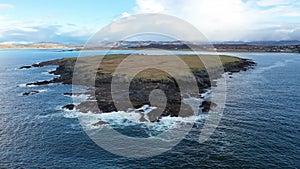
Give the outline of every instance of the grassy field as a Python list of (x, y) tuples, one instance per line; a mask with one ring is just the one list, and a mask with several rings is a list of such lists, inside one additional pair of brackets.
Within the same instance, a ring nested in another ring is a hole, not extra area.
[[(210, 68), (220, 66), (221, 62), (224, 66), (229, 63), (242, 61), (236, 57), (223, 55), (219, 56), (213, 55), (179, 55), (177, 57), (170, 55), (127, 55), (113, 54), (115, 55), (98, 56), (82, 57), (78, 58), (76, 64), (76, 68), (83, 72), (91, 72), (97, 70), (97, 73), (102, 74), (112, 74), (120, 76), (132, 76), (140, 78), (155, 80), (173, 77), (175, 77), (165, 72), (174, 72), (178, 76), (185, 76), (189, 70), (201, 70), (209, 67)], [(155, 68), (159, 64), (160, 68)], [(155, 67), (153, 68), (146, 68), (147, 66), (150, 67)], [(115, 72), (117, 68), (117, 73)]]

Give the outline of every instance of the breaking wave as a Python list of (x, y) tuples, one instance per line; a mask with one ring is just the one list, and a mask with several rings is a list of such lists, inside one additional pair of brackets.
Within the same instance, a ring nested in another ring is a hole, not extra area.
[[(64, 111), (63, 117), (68, 118), (76, 118), (80, 119), (80, 121), (83, 127), (88, 130), (90, 129), (94, 129), (103, 127), (122, 128), (133, 126), (138, 126), (147, 130), (150, 137), (153, 133), (157, 132), (161, 132), (171, 128), (180, 128), (181, 124), (193, 123), (197, 123), (202, 121), (207, 118), (207, 114), (202, 114), (198, 112), (195, 112), (203, 100), (207, 97), (209, 97), (210, 90), (208, 89), (203, 95), (204, 98), (188, 97), (183, 99), (183, 103), (189, 104), (194, 111), (195, 115), (194, 116), (186, 117), (171, 117), (169, 116), (161, 117), (158, 122), (150, 122), (149, 117), (146, 115), (150, 112), (156, 109), (156, 107), (152, 107), (148, 105), (145, 105), (140, 108), (126, 111), (120, 111), (105, 113), (91, 113), (93, 112), (83, 113), (76, 110), (71, 110), (63, 109)], [(88, 99), (89, 95), (82, 94), (80, 95), (76, 95), (68, 96), (73, 98), (74, 103), (72, 104), (77, 105), (84, 101)], [(145, 120), (141, 121), (142, 116)], [(102, 122), (99, 126), (99, 122)]]

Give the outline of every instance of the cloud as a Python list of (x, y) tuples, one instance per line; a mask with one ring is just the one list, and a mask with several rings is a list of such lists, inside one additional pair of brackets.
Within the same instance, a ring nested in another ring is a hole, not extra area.
[(159, 2), (160, 1), (152, 0), (137, 0), (136, 3), (137, 3), (137, 7), (133, 10), (135, 10), (135, 12), (140, 13), (156, 13), (163, 12), (165, 9), (164, 4)]
[(295, 0), (260, 0), (256, 3), (260, 6), (264, 6), (264, 7), (268, 6), (272, 6), (285, 5), (291, 4), (295, 2)]
[(128, 17), (132, 15), (127, 12), (123, 12), (121, 16), (121, 18), (126, 17)]
[(93, 27), (85, 26), (79, 26), (75, 24), (70, 23), (64, 24), (57, 24), (51, 23), (46, 20), (39, 19), (31, 20), (22, 20), (24, 21), (16, 20), (12, 20), (8, 18), (4, 17), (0, 23), (0, 43), (11, 42), (46, 42), (44, 41), (51, 42), (55, 42), (73, 44), (84, 44), (85, 42), (95, 31)]
[(281, 39), (292, 39), (297, 36), (292, 37), (290, 33), (295, 29), (300, 28), (295, 25), (297, 27), (281, 28), (287, 22), (300, 23), (300, 4), (296, 5), (297, 4), (295, 0), (254, 0), (250, 1), (240, 0), (187, 0), (183, 1), (175, 0), (174, 1), (168, 0), (136, 0), (136, 5), (133, 10), (137, 13), (164, 13), (179, 17), (189, 22), (195, 26), (212, 41), (245, 40), (249, 39), (253, 40), (257, 39), (262, 40)]
[(7, 41), (5, 42), (1, 42), (0, 44), (2, 45), (15, 44), (23, 44), (21, 45), (31, 44), (35, 42), (21, 41)]
[(10, 9), (14, 7), (13, 5), (9, 4), (0, 4), (0, 10), (5, 9)]
[[(150, 13), (160, 13), (172, 15), (182, 19), (192, 24), (206, 36), (210, 41), (237, 41), (242, 40), (246, 41), (259, 40), (300, 40), (300, 2), (296, 0), (206, 0), (136, 0), (136, 4), (132, 9), (132, 13), (124, 12), (117, 16), (124, 20), (125, 17), (134, 18), (133, 14)], [(73, 42), (76, 43), (84, 43), (97, 29), (99, 25), (90, 22), (88, 26), (72, 21), (75, 23), (67, 23), (63, 21), (58, 23), (59, 19), (52, 19), (52, 22), (47, 19), (17, 20), (12, 20), (9, 15), (0, 15), (0, 42), (15, 41), (26, 41), (30, 42), (49, 41), (67, 43)], [(152, 23), (145, 23), (144, 19), (130, 28), (131, 29), (140, 28), (140, 26), (156, 27), (162, 20), (158, 18)], [(117, 33), (123, 30), (122, 24), (112, 24), (109, 31)], [(15, 8), (10, 4), (0, 4), (0, 10)], [(174, 28), (167, 27), (167, 31), (173, 30)], [(123, 11), (130, 11), (128, 8)]]
[(163, 40), (174, 41), (178, 40), (187, 41), (207, 41), (207, 39), (196, 29), (188, 23), (178, 18), (169, 15), (157, 14), (141, 14), (139, 15), (133, 15), (129, 17), (122, 18), (105, 27), (95, 34), (89, 42), (89, 45), (93, 46), (96, 44), (105, 42), (109, 41), (110, 42), (126, 40), (156, 40), (158, 41)]
[(72, 44), (83, 44), (88, 37), (88, 36), (77, 34), (81, 31), (67, 32), (60, 33), (63, 26), (59, 25), (39, 25), (37, 26), (31, 26), (21, 27), (15, 26), (17, 27), (12, 27), (9, 29), (0, 30), (0, 43), (13, 42), (20, 42), (24, 43), (28, 42), (46, 42), (44, 41), (51, 42), (56, 42)]

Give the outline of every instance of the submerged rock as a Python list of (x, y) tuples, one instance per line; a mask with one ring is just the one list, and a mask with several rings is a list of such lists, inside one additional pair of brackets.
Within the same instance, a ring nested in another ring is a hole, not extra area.
[(23, 66), (18, 69), (28, 69), (33, 67), (28, 65), (27, 66)]
[(65, 92), (67, 93), (62, 94), (65, 96), (73, 96), (73, 93)]
[(100, 120), (100, 121), (92, 125), (96, 126), (100, 126), (110, 124), (104, 121)]
[(210, 101), (203, 101), (201, 105), (200, 104), (200, 108), (202, 108), (202, 112), (206, 112), (205, 113), (209, 112), (211, 108), (213, 108), (217, 106), (217, 104)]
[(54, 78), (54, 79), (47, 81), (48, 80), (42, 81), (40, 81), (31, 83), (27, 83), (26, 86), (34, 85), (38, 86), (42, 85), (46, 85), (54, 83), (58, 83), (63, 82), (62, 79), (58, 78)]
[(67, 105), (66, 105), (62, 107), (63, 109), (74, 110), (75, 106), (74, 104), (69, 104)]
[(39, 93), (39, 91), (34, 90), (32, 91), (25, 92), (21, 95), (25, 96), (32, 95)]

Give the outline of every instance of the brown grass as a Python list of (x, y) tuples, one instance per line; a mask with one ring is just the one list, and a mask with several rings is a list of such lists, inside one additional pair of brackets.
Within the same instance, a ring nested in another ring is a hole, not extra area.
[[(204, 69), (209, 67), (213, 67), (220, 66), (221, 61), (223, 65), (233, 62), (240, 61), (240, 59), (236, 57), (223, 55), (219, 56), (213, 55), (177, 55), (188, 67), (182, 67), (176, 59), (172, 59), (170, 55), (166, 57), (166, 55), (146, 55), (133, 55), (134, 59), (128, 59), (128, 55), (112, 54), (114, 55), (84, 57), (81, 57), (77, 60), (76, 67), (82, 69), (83, 72), (91, 72), (97, 70), (98, 73), (107, 73), (111, 74), (115, 72), (117, 67), (119, 71), (118, 75), (122, 75), (131, 76), (135, 75), (137, 77), (155, 80), (160, 79), (166, 78), (170, 78), (171, 75), (157, 69), (146, 69), (144, 70), (144, 66), (147, 65), (154, 66), (159, 64), (163, 68), (172, 72), (176, 72), (176, 75), (181, 76), (185, 76), (188, 70), (199, 70)], [(126, 58), (126, 65), (122, 64), (125, 58)], [(138, 70), (143, 70), (141, 73), (135, 72)], [(205, 66), (203, 65), (205, 61)]]

